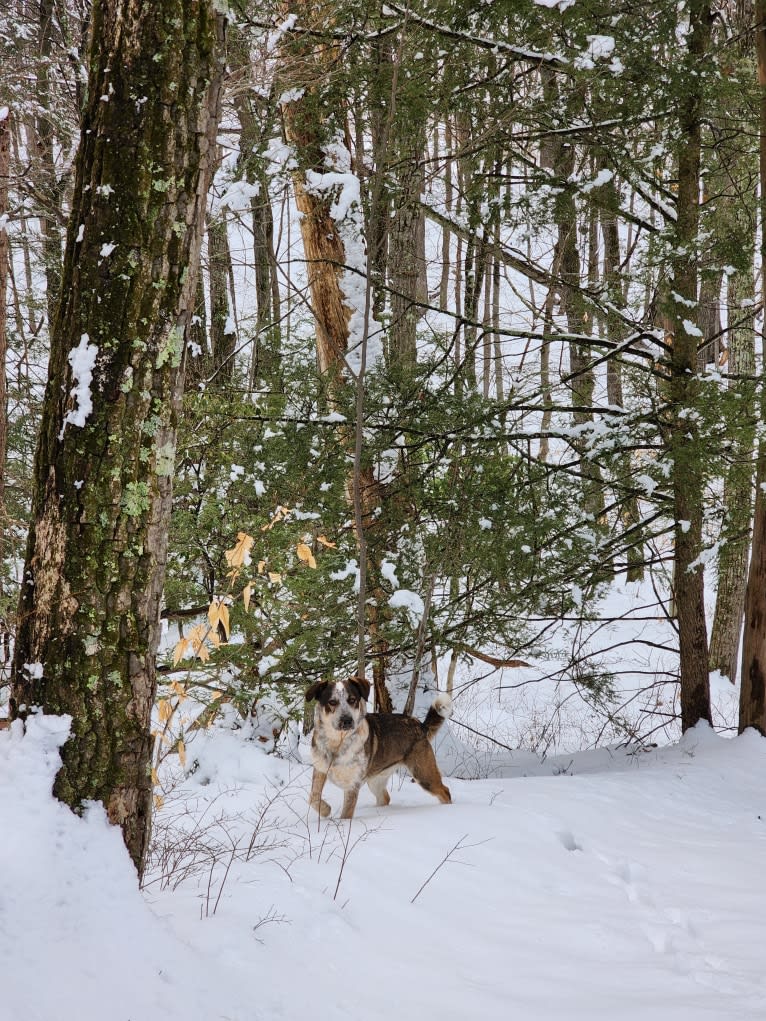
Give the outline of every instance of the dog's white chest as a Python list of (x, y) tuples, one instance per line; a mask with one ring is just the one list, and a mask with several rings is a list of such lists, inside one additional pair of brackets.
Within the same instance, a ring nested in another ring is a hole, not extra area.
[(332, 783), (345, 790), (359, 787), (364, 780), (367, 770), (367, 759), (365, 751), (365, 744), (368, 734), (366, 722), (362, 721), (359, 727), (346, 735), (340, 740), (325, 741), (320, 738), (312, 747), (312, 756), (315, 767), (326, 773)]
[(366, 769), (366, 761), (364, 753), (364, 742), (356, 735), (352, 735), (347, 742), (339, 750), (332, 762), (328, 774), (330, 781), (342, 789), (359, 787), (364, 778)]

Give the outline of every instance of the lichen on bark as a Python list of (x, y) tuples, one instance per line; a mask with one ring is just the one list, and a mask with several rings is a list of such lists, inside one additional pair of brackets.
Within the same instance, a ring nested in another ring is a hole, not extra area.
[[(35, 488), (12, 680), (12, 711), (22, 717), (32, 706), (73, 717), (53, 792), (76, 809), (86, 800), (102, 800), (110, 819), (122, 827), (128, 850), (141, 872), (151, 811), (150, 729), (172, 483), (172, 451), (182, 389), (184, 341), (194, 290), (203, 215), (220, 99), (223, 20), (208, 0), (164, 0), (146, 5), (135, 0), (96, 0), (93, 6), (88, 101), (84, 110), (60, 301), (52, 329), (49, 374), (35, 468)], [(90, 391), (93, 406), (83, 425), (65, 419), (73, 400), (73, 370), (68, 357), (85, 333), (98, 348)], [(151, 187), (157, 179), (170, 182), (168, 189)], [(42, 664), (42, 672), (24, 668), (29, 663)]]

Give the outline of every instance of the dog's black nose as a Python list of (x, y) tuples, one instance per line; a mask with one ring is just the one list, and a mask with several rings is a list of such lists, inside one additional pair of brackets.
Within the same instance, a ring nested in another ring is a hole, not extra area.
[(353, 728), (353, 719), (349, 716), (344, 716), (339, 719), (338, 725), (339, 729), (344, 730), (349, 730)]

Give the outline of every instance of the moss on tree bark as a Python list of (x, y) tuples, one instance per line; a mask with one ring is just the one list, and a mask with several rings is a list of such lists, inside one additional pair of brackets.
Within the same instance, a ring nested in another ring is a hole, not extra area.
[[(65, 746), (53, 793), (76, 809), (89, 799), (103, 802), (111, 821), (120, 825), (129, 851), (140, 873), (148, 839), (152, 795), (150, 717), (155, 694), (155, 665), (173, 475), (176, 425), (183, 381), (185, 334), (190, 316), (220, 89), (218, 57), (224, 22), (210, 3), (193, 0), (160, 0), (152, 5), (131, 0), (98, 0), (93, 6), (87, 107), (84, 112), (59, 303), (52, 331), (49, 376), (35, 466), (35, 487), (12, 681), (12, 712), (23, 716), (31, 707), (72, 716), (71, 735)], [(96, 347), (91, 380), (72, 353)]]

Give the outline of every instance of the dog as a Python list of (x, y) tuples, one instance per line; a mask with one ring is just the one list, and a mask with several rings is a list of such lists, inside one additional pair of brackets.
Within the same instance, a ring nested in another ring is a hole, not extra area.
[(344, 791), (341, 819), (353, 818), (360, 788), (365, 781), (380, 807), (391, 803), (387, 788), (388, 777), (401, 766), (405, 766), (418, 784), (444, 804), (451, 803), (450, 791), (444, 784), (430, 742), (451, 713), (451, 700), (447, 694), (438, 695), (423, 721), (401, 714), (367, 713), (365, 704), (370, 692), (370, 683), (362, 677), (353, 677), (341, 682), (323, 681), (311, 685), (305, 695), (306, 701), (316, 700), (311, 752), (314, 769), (309, 803), (323, 818), (331, 815), (330, 805), (321, 798), (327, 778)]

